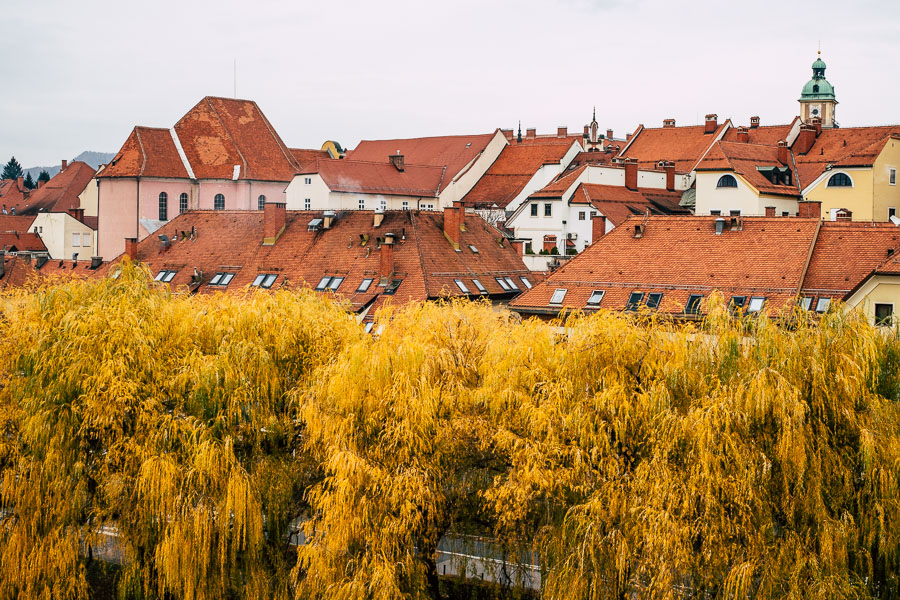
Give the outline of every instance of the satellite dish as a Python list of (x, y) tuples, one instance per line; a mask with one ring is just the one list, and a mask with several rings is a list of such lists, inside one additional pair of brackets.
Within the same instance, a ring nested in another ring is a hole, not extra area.
[(900, 217), (896, 216), (897, 215), (892, 215), (890, 218), (891, 223), (892, 223), (896, 226), (900, 227)]

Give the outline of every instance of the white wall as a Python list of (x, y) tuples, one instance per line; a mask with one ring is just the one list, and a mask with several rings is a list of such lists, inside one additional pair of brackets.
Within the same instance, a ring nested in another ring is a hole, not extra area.
[(84, 209), (84, 215), (94, 217), (98, 216), (98, 193), (97, 178), (93, 177), (79, 196), (80, 204), (79, 203), (80, 208)]
[(722, 215), (729, 215), (731, 210), (740, 210), (742, 215), (749, 216), (760, 216), (765, 215), (765, 207), (770, 206), (776, 207), (776, 216), (781, 216), (786, 210), (792, 217), (798, 213), (798, 200), (785, 197), (758, 195), (756, 190), (743, 179), (739, 174), (731, 173), (737, 181), (737, 188), (717, 188), (718, 180), (727, 172), (713, 172), (701, 171), (696, 174), (696, 198), (695, 215), (710, 215), (712, 210), (720, 210)]
[[(31, 226), (30, 231), (38, 233), (48, 250), (50, 258), (57, 260), (67, 260), (72, 258), (72, 254), (76, 252), (79, 254), (79, 259), (88, 259), (96, 254), (97, 239), (93, 230), (67, 213), (41, 213), (36, 216)], [(77, 246), (74, 238), (77, 233)]]
[[(364, 210), (375, 210), (383, 207), (388, 210), (394, 210), (439, 209), (439, 198), (431, 196), (425, 197), (404, 196), (385, 194), (339, 192), (332, 192), (319, 174), (296, 175), (287, 188), (286, 195), (286, 209), (291, 210), (305, 210), (305, 199), (310, 198), (310, 210), (332, 210), (337, 211), (360, 210), (359, 200), (364, 200)], [(307, 185), (306, 179), (311, 180)]]
[(462, 169), (440, 195), (440, 208), (451, 206), (453, 202), (462, 199), (474, 186), (498, 157), (504, 148), (509, 143), (503, 134), (498, 129), (483, 151), (470, 162), (467, 166)]

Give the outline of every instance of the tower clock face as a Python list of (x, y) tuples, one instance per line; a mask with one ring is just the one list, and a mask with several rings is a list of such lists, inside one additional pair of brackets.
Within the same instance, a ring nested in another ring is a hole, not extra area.
[(821, 106), (817, 104), (815, 104), (810, 106), (810, 116), (813, 117), (817, 117), (821, 115)]

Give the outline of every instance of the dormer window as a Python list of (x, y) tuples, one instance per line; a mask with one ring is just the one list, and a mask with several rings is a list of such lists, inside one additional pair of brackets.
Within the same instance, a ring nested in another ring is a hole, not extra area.
[(557, 288), (554, 292), (550, 299), (549, 304), (554, 304), (558, 305), (562, 303), (567, 293), (567, 289), (563, 288)]
[(717, 188), (737, 188), (737, 182), (735, 177), (729, 174), (727, 174), (720, 177), (717, 183)]
[(277, 279), (278, 275), (276, 274), (258, 274), (251, 285), (251, 287), (258, 287), (266, 289), (270, 289)]
[(167, 283), (171, 282), (177, 272), (176, 270), (161, 270), (153, 280)]
[(209, 282), (209, 286), (217, 286), (224, 287), (228, 285), (233, 278), (235, 274), (230, 272), (217, 272)]
[(827, 187), (852, 187), (852, 181), (848, 175), (844, 173), (837, 173), (830, 177), (828, 182)]
[(386, 287), (383, 293), (385, 295), (394, 295), (396, 291), (402, 283), (402, 279), (393, 279)]
[(314, 290), (319, 291), (323, 291), (327, 290), (336, 291), (344, 280), (344, 277), (330, 276), (324, 276)]

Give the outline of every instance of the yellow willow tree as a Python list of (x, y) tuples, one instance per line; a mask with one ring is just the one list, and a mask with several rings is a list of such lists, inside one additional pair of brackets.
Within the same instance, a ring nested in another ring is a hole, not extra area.
[(503, 341), (511, 316), (493, 312), (488, 305), (455, 302), (446, 304), (428, 304), (382, 315), (383, 330), (376, 339), (364, 339), (348, 347), (323, 375), (321, 383), (310, 391), (304, 412), (310, 452), (322, 462), (326, 478), (310, 492), (311, 518), (306, 525), (307, 544), (299, 548), (299, 561), (295, 573), (298, 599), (330, 598), (346, 600), (418, 598), (439, 598), (436, 556), (438, 540), (451, 529), (468, 530), (484, 527), (479, 492), (487, 488), (500, 469), (489, 448), (490, 427), (474, 393), (481, 384), (487, 347)]
[(72, 282), (5, 299), (3, 319), (6, 381), (0, 394), (6, 434), (0, 446), (3, 515), (0, 524), (0, 598), (86, 597), (84, 566), (104, 533), (114, 532), (126, 563), (117, 583), (122, 597), (287, 597), (289, 565), (285, 561), (288, 524), (302, 512), (301, 496), (317, 470), (300, 452), (302, 429), (289, 393), (308, 384), (312, 373), (338, 353), (343, 344), (363, 335), (359, 327), (337, 306), (310, 293), (255, 293), (198, 297), (174, 294), (151, 282), (145, 271), (127, 266), (116, 280)]
[[(519, 331), (509, 347), (492, 347), (494, 374), (481, 389), (484, 399), (503, 398), (494, 417), (497, 451), (508, 456), (513, 467), (484, 495), (497, 514), (498, 536), (535, 541), (541, 547), (546, 598), (802, 598), (897, 597), (900, 451), (900, 418), (897, 389), (897, 337), (881, 335), (858, 317), (831, 313), (814, 325), (799, 313), (784, 323), (731, 319), (720, 301), (702, 327), (673, 328), (647, 319), (637, 327), (616, 315), (569, 319), (566, 338)], [(528, 368), (514, 368), (524, 354)]]

